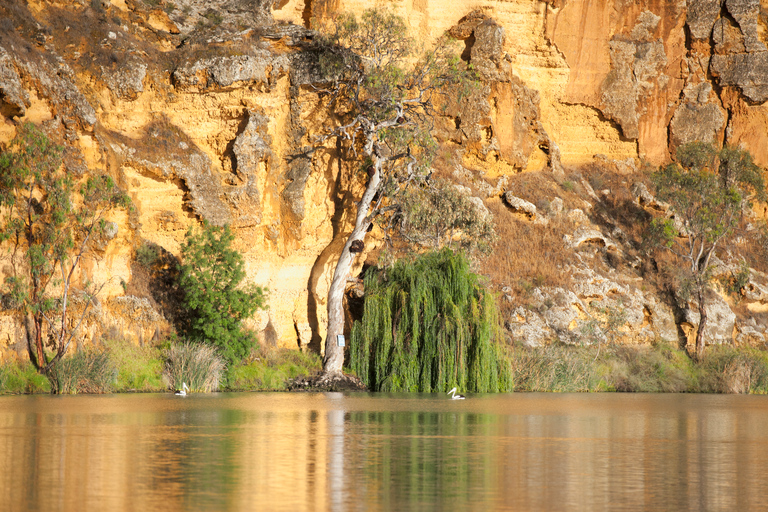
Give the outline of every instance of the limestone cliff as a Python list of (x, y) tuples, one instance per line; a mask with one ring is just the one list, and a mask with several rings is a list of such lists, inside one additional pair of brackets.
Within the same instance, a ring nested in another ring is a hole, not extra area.
[[(33, 121), (66, 147), (65, 169), (77, 176), (100, 169), (114, 176), (135, 202), (136, 214), (112, 219), (120, 228), (111, 243), (83, 266), (82, 279), (108, 283), (83, 330), (82, 344), (110, 335), (143, 343), (171, 329), (172, 303), (162, 285), (187, 229), (203, 220), (235, 227), (250, 281), (269, 288), (269, 308), (251, 321), (265, 343), (293, 347), (317, 344), (323, 336), (326, 294), (335, 259), (348, 231), (353, 207), (365, 183), (331, 147), (308, 155), (304, 150), (330, 120), (317, 107), (317, 49), (312, 28), (341, 10), (360, 12), (377, 4), (372, 0), (8, 0), (0, 6), (0, 145), (12, 140), (19, 122)], [(483, 88), (469, 104), (449, 105), (435, 123), (436, 133), (452, 157), (442, 159), (440, 168), (501, 215), (517, 215), (544, 230), (551, 223), (568, 232), (561, 251), (583, 259), (558, 271), (571, 275), (572, 287), (538, 285), (522, 310), (514, 293), (508, 293), (510, 334), (532, 343), (557, 337), (567, 341), (594, 317), (589, 307), (605, 312), (622, 303), (626, 320), (623, 337), (635, 341), (675, 338), (697, 321), (644, 287), (631, 240), (622, 235), (606, 197), (584, 180), (575, 180), (577, 190), (548, 191), (552, 183), (574, 183), (573, 173), (591, 169), (619, 177), (617, 187), (629, 190), (642, 160), (656, 166), (668, 160), (678, 145), (695, 139), (743, 146), (768, 166), (768, 48), (765, 43), (766, 7), (755, 0), (628, 1), (624, 0), (422, 0), (391, 2), (425, 48), (446, 31), (464, 43), (464, 56), (482, 77)], [(749, 313), (731, 321), (725, 301), (723, 333), (717, 340), (744, 339), (763, 344), (765, 328)], [(25, 351), (24, 322), (5, 311), (0, 312), (0, 342), (5, 354)], [(766, 279), (754, 270), (747, 299), (754, 314), (768, 302)], [(137, 263), (137, 252), (147, 245), (161, 248), (161, 262), (150, 272)], [(585, 244), (601, 258), (621, 260), (613, 273), (582, 258)], [(542, 186), (534, 195), (522, 185), (520, 175), (541, 172)], [(505, 281), (518, 282), (513, 268)], [(642, 193), (630, 201), (641, 205)]]

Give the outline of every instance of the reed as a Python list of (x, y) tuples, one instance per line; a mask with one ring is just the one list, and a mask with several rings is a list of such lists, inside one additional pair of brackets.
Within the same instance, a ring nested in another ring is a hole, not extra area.
[(209, 392), (218, 390), (224, 375), (226, 365), (213, 346), (189, 342), (173, 345), (167, 349), (165, 366), (163, 374), (169, 385), (174, 389), (181, 389), (184, 382), (194, 392)]
[(736, 348), (732, 346), (723, 345), (708, 348), (703, 359), (698, 366), (698, 388), (699, 392), (722, 393), (768, 393), (768, 355), (767, 351), (750, 348)]
[(616, 346), (606, 352), (603, 359), (605, 371), (603, 377), (610, 390), (629, 392), (693, 392), (698, 391), (695, 364), (684, 351), (677, 349), (666, 343), (659, 343), (654, 346)]
[(590, 347), (567, 346), (556, 344), (537, 348), (531, 348), (519, 347), (513, 350), (511, 357), (515, 389), (522, 391), (581, 392), (585, 391), (596, 391), (607, 386), (601, 380), (600, 364), (596, 361), (596, 351)]
[(500, 344), (500, 329), (496, 300), (481, 284), (477, 275), (471, 272), (466, 258), (447, 249), (423, 255), (412, 261), (401, 260), (388, 270), (368, 271), (365, 280), (366, 297), (362, 321), (352, 326), (350, 366), (372, 391), (446, 392), (453, 387), (472, 392), (491, 392), (511, 390), (512, 385), (510, 368)]
[(87, 349), (75, 353), (69, 357), (62, 359), (54, 368), (52, 372), (52, 379), (58, 393), (67, 394), (90, 393), (103, 393), (110, 392), (116, 380), (118, 371), (107, 350)]

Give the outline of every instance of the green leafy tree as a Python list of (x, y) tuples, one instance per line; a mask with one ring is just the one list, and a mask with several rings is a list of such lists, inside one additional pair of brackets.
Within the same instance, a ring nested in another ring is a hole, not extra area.
[(438, 104), (450, 94), (453, 100), (469, 94), (476, 85), (475, 75), (460, 59), (458, 50), (443, 38), (433, 50), (417, 59), (414, 54), (414, 42), (408, 37), (406, 24), (401, 17), (380, 8), (364, 11), (359, 20), (352, 14), (339, 15), (320, 39), (319, 66), (323, 81), (316, 89), (334, 123), (325, 134), (315, 139), (313, 148), (317, 149), (334, 139), (344, 159), (358, 162), (367, 175), (367, 186), (357, 206), (354, 227), (347, 239), (339, 258), (328, 294), (328, 326), (325, 346), (324, 373), (328, 376), (341, 375), (345, 349), (337, 344), (337, 337), (344, 332), (343, 295), (356, 250), (362, 243), (371, 224), (376, 218), (404, 214), (399, 201), (403, 192), (426, 181), (438, 146), (430, 132)]
[(254, 333), (242, 327), (242, 321), (264, 306), (266, 290), (255, 286), (241, 286), (246, 276), (243, 256), (231, 246), (235, 236), (228, 226), (220, 227), (213, 226), (205, 222), (202, 230), (189, 229), (181, 248), (182, 262), (180, 267), (179, 284), (184, 294), (183, 302), (188, 318), (181, 329), (190, 340), (209, 344), (217, 347), (224, 358), (230, 363), (235, 363), (248, 356), (257, 343)]
[(676, 156), (676, 162), (661, 168), (652, 175), (658, 198), (670, 205), (674, 218), (655, 219), (652, 223), (649, 235), (653, 244), (671, 252), (684, 262), (683, 268), (685, 276), (682, 289), (695, 296), (698, 303), (700, 319), (696, 334), (696, 357), (701, 360), (705, 344), (705, 328), (708, 316), (707, 312), (706, 291), (713, 278), (710, 262), (719, 247), (734, 232), (744, 208), (750, 206), (754, 200), (765, 202), (766, 194), (762, 171), (752, 160), (751, 156), (744, 150), (727, 147), (720, 150), (708, 144), (694, 142), (679, 147)]
[[(32, 124), (24, 124), (18, 127), (17, 135), (0, 155), (0, 241), (8, 252), (11, 273), (5, 277), (4, 290), (6, 306), (30, 315), (32, 325), (30, 355), (37, 369), (48, 376), (56, 392), (52, 369), (66, 353), (94, 298), (103, 285), (97, 286), (76, 280), (76, 271), (83, 258), (96, 256), (94, 250), (108, 242), (114, 232), (114, 225), (106, 221), (106, 214), (116, 208), (131, 208), (130, 200), (107, 175), (95, 175), (77, 182), (61, 168), (63, 150)], [(72, 317), (70, 300), (76, 285), (81, 285), (85, 304), (77, 319)]]
[(468, 253), (487, 253), (496, 237), (493, 221), (490, 213), (474, 203), (469, 196), (461, 192), (451, 183), (439, 178), (424, 183), (417, 187), (411, 187), (402, 193), (399, 206), (401, 212), (393, 217), (401, 235), (410, 242), (435, 249), (447, 248), (464, 250)]
[(385, 271), (368, 271), (365, 278), (366, 298), (362, 321), (355, 323), (352, 334), (351, 366), (371, 390), (381, 391), (445, 392), (453, 387), (474, 392), (508, 391), (512, 389), (510, 364), (501, 349), (498, 308), (495, 298), (483, 287), (478, 276), (470, 271), (466, 257), (447, 249), (422, 255), (414, 261), (400, 260), (392, 268)]

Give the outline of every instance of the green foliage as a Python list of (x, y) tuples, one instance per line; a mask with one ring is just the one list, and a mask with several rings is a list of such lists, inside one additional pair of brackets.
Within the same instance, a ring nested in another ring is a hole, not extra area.
[(15, 359), (3, 362), (0, 366), (0, 394), (24, 394), (47, 393), (51, 393), (51, 385), (49, 380), (38, 372), (31, 362), (27, 361), (21, 362)]
[(208, 345), (188, 342), (171, 346), (166, 353), (166, 360), (163, 374), (173, 389), (180, 390), (185, 382), (192, 392), (209, 392), (218, 390), (224, 375), (226, 364), (214, 348)]
[(717, 148), (710, 144), (697, 141), (691, 143), (685, 144), (676, 149), (675, 157), (679, 165), (686, 170), (699, 170), (707, 168), (712, 169), (717, 155)]
[(105, 393), (110, 392), (118, 374), (116, 364), (112, 361), (109, 351), (103, 350), (88, 349), (76, 353), (63, 359), (53, 368), (52, 375), (59, 393), (71, 394), (84, 393)]
[[(687, 169), (675, 164), (671, 164), (654, 173), (652, 177), (659, 199), (669, 203), (680, 221), (682, 230), (693, 235), (703, 243), (709, 245), (719, 240), (733, 229), (738, 219), (743, 198), (738, 188), (731, 186), (724, 186), (719, 176), (707, 169)], [(664, 231), (678, 237), (682, 231), (667, 219), (664, 226)]]
[(368, 272), (365, 279), (366, 297), (362, 322), (356, 322), (352, 330), (350, 366), (372, 391), (395, 391), (445, 392), (453, 387), (472, 392), (491, 392), (512, 390), (510, 368), (499, 342), (498, 310), (494, 297), (481, 286), (478, 276), (470, 271), (467, 259), (445, 248), (438, 252), (422, 255), (414, 261), (399, 261), (390, 271)]
[[(321, 74), (329, 83), (321, 90), (329, 108), (335, 111), (341, 123), (340, 127), (320, 139), (320, 144), (333, 135), (350, 142), (351, 149), (364, 165), (381, 171), (383, 179), (379, 189), (378, 214), (399, 209), (389, 207), (400, 204), (399, 193), (406, 189), (405, 184), (423, 181), (429, 173), (438, 148), (431, 131), (437, 101), (459, 103), (480, 87), (477, 76), (459, 57), (460, 52), (457, 43), (446, 38), (440, 40), (434, 49), (416, 59), (415, 43), (408, 35), (405, 20), (390, 11), (379, 8), (366, 10), (359, 19), (353, 14), (340, 14), (323, 32), (318, 59)], [(358, 156), (358, 145), (362, 141), (363, 154)]]
[(136, 254), (135, 258), (138, 263), (147, 269), (151, 269), (161, 256), (161, 250), (158, 245), (150, 242), (145, 242), (136, 250)]
[(677, 162), (663, 167), (652, 174), (652, 180), (656, 188), (658, 198), (670, 204), (679, 223), (667, 219), (654, 222), (655, 235), (667, 248), (672, 248), (674, 238), (683, 234), (692, 236), (696, 254), (704, 246), (704, 252), (730, 233), (738, 221), (743, 205), (753, 199), (765, 201), (766, 193), (762, 170), (753, 163), (751, 155), (742, 149), (728, 147), (718, 150), (711, 145), (698, 142), (682, 145), (676, 152)]
[(677, 151), (678, 162), (666, 166), (653, 173), (651, 177), (660, 200), (669, 203), (674, 214), (674, 219), (656, 219), (651, 223), (648, 238), (651, 247), (655, 246), (671, 252), (683, 261), (682, 269), (673, 270), (681, 276), (677, 292), (679, 297), (686, 301), (691, 296), (695, 296), (702, 319), (696, 334), (696, 358), (702, 357), (705, 343), (703, 327), (707, 317), (705, 291), (713, 276), (710, 262), (719, 245), (732, 234), (741, 216), (743, 208), (755, 200), (765, 201), (766, 194), (762, 171), (753, 163), (750, 154), (740, 149), (726, 147), (719, 151), (712, 146), (696, 142), (681, 146)]
[(765, 203), (767, 199), (763, 170), (753, 162), (752, 155), (748, 152), (739, 148), (728, 147), (726, 146), (718, 153), (719, 161), (719, 173), (725, 185), (738, 187), (741, 193), (750, 204), (754, 200)]
[[(11, 274), (5, 280), (3, 293), (5, 305), (31, 314), (34, 326), (34, 364), (46, 373), (67, 351), (79, 322), (73, 322), (67, 308), (74, 273), (81, 259), (90, 253), (97, 242), (107, 242), (109, 226), (104, 217), (112, 208), (130, 208), (130, 201), (109, 176), (95, 175), (77, 183), (61, 168), (62, 150), (31, 123), (20, 125), (15, 137), (0, 157), (0, 242), (7, 241)], [(56, 321), (61, 327), (51, 339), (49, 346), (54, 351), (50, 358), (43, 347), (44, 332), (54, 316), (59, 317)], [(87, 303), (82, 315), (87, 311), (92, 294), (86, 291)]]
[(244, 390), (287, 390), (289, 381), (300, 376), (314, 374), (321, 370), (321, 360), (317, 354), (303, 353), (295, 350), (281, 349), (262, 353), (251, 361), (231, 368), (228, 374), (228, 389), (233, 391)]
[(446, 247), (454, 249), (460, 248), (470, 252), (488, 253), (496, 237), (492, 217), (478, 208), (467, 195), (462, 193), (454, 186), (442, 179), (432, 180), (421, 187), (412, 187), (404, 192), (402, 198), (403, 213), (400, 231), (407, 240), (435, 249)]
[(741, 297), (740, 292), (749, 282), (750, 276), (750, 268), (746, 260), (742, 259), (737, 269), (728, 273), (731, 275), (722, 275), (718, 278), (721, 286), (725, 292), (734, 296), (738, 301)]
[(245, 277), (244, 262), (242, 255), (231, 247), (235, 237), (228, 226), (221, 228), (205, 223), (201, 231), (189, 230), (181, 249), (183, 263), (180, 268), (179, 284), (184, 293), (184, 303), (189, 319), (183, 327), (184, 333), (190, 340), (209, 344), (218, 348), (222, 357), (231, 364), (247, 357), (256, 345), (256, 339), (253, 333), (244, 329), (241, 322), (263, 306), (265, 301), (264, 289), (253, 286), (240, 286)]
[(116, 380), (113, 387), (114, 391), (123, 392), (127, 391), (136, 392), (156, 392), (163, 391), (167, 388), (161, 377), (164, 364), (163, 358), (158, 348), (147, 346), (143, 347), (120, 341), (112, 341), (107, 343), (111, 359), (118, 370)]

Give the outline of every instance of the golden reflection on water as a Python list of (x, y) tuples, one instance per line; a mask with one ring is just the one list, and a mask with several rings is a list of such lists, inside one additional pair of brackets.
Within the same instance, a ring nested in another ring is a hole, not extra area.
[(459, 403), (437, 395), (271, 394), (174, 395), (127, 395), (0, 398), (0, 510), (82, 511), (301, 510), (768, 510), (768, 400), (761, 396), (516, 394), (475, 396)]

